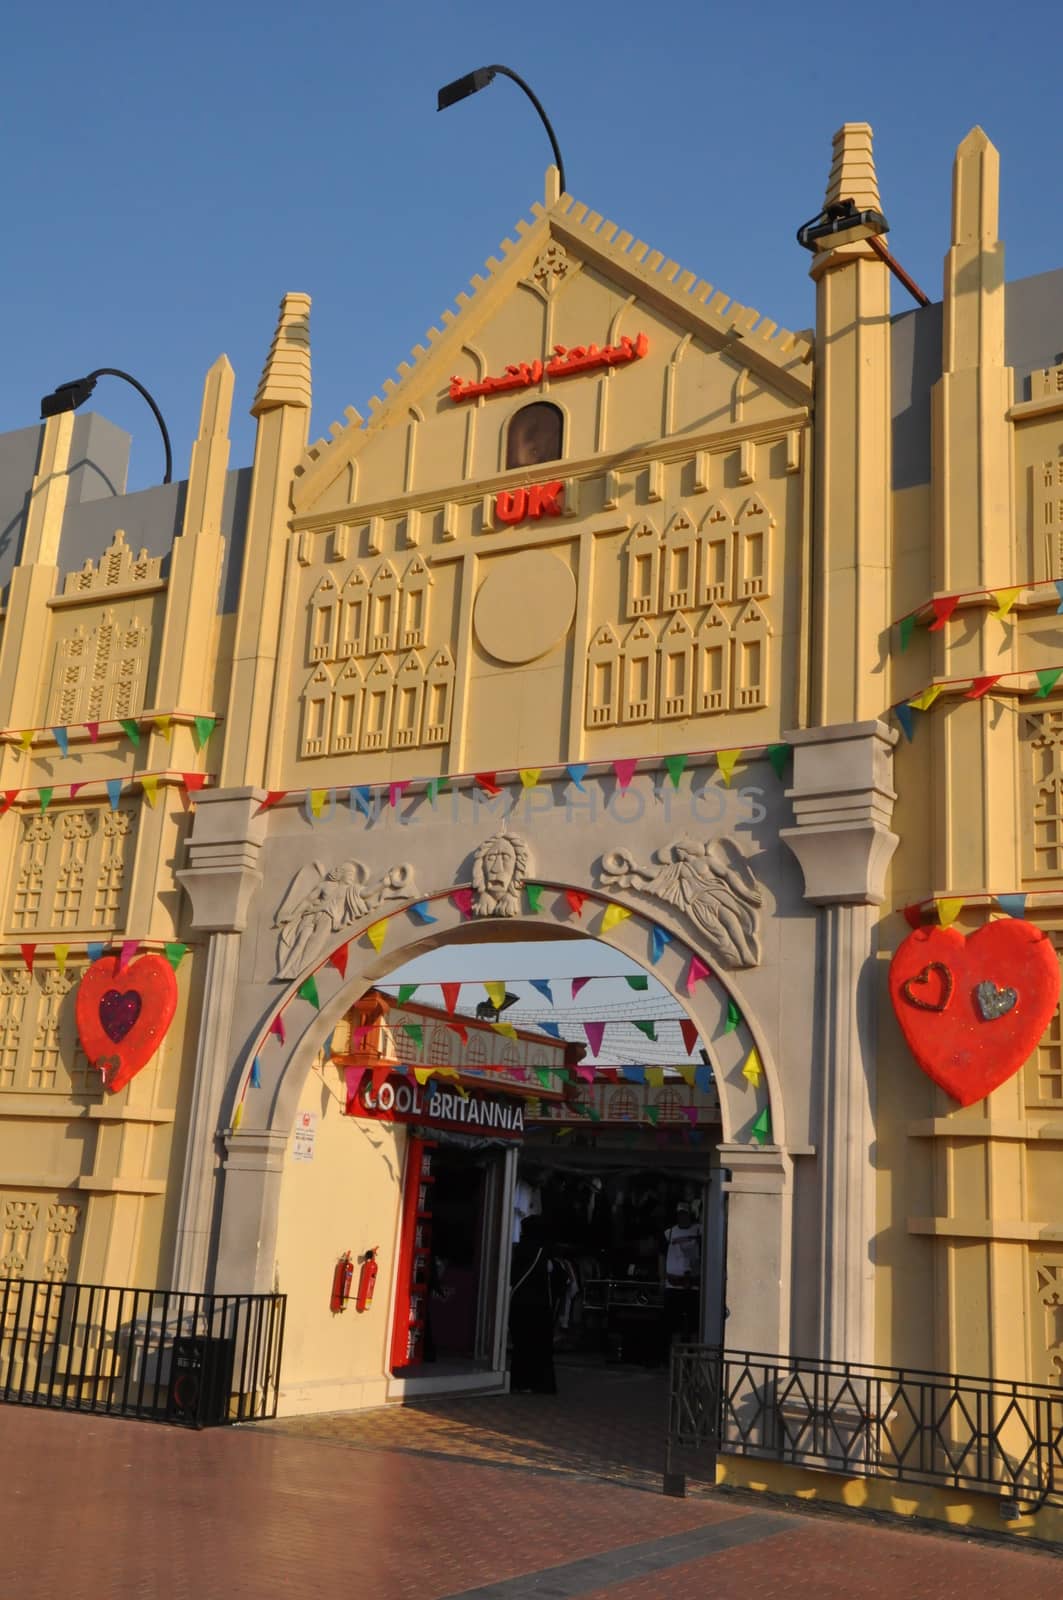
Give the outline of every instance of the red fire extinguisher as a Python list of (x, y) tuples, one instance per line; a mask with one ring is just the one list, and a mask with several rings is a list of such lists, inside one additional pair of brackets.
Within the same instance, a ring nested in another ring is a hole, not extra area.
[(356, 1301), (356, 1310), (362, 1313), (371, 1307), (378, 1271), (376, 1257), (379, 1247), (371, 1247), (365, 1254), (360, 1273)]
[(353, 1263), (350, 1251), (346, 1251), (337, 1263), (334, 1272), (330, 1303), (330, 1309), (334, 1312), (343, 1312), (350, 1297), (353, 1274)]

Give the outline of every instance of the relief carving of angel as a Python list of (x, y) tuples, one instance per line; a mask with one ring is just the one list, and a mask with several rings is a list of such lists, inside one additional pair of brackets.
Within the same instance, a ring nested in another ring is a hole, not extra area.
[(760, 964), (759, 911), (764, 897), (753, 873), (734, 838), (724, 836), (701, 841), (686, 837), (653, 853), (657, 869), (640, 867), (626, 848), (604, 854), (599, 873), (603, 887), (633, 888), (673, 906), (685, 913), (702, 933), (704, 947), (722, 968), (750, 968)]
[(325, 954), (336, 933), (369, 914), (388, 898), (402, 898), (413, 894), (413, 868), (406, 864), (391, 866), (375, 884), (370, 884), (368, 869), (361, 863), (351, 859), (327, 871), (323, 863), (315, 861), (299, 870), (276, 914), (274, 925), (279, 929), (277, 977), (294, 979), (308, 966)]

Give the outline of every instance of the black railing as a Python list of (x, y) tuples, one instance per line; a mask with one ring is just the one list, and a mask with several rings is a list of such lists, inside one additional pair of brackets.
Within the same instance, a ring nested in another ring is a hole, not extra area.
[(276, 1416), (286, 1297), (279, 1295), (202, 1294), (9, 1279), (0, 1284), (0, 1401), (169, 1422), (198, 1428)]
[(747, 1456), (850, 1476), (886, 1479), (996, 1494), (1005, 1513), (1063, 1502), (1063, 1389), (904, 1368), (891, 1368), (737, 1352), (702, 1346), (677, 1346), (672, 1353), (666, 1493), (683, 1493), (686, 1472), (714, 1472), (717, 1455)]

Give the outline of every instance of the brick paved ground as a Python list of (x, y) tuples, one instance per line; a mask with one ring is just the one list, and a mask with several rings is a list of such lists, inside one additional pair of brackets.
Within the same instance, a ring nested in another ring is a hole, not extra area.
[(0, 1458), (6, 1470), (0, 1506), (0, 1600), (246, 1600), (314, 1600), (355, 1595), (370, 1600), (556, 1600), (801, 1600), (936, 1600), (978, 1593), (1004, 1600), (1057, 1600), (1063, 1592), (1063, 1561), (1043, 1554), (820, 1514), (796, 1514), (754, 1498), (699, 1494), (682, 1501), (663, 1498), (653, 1480), (662, 1384), (640, 1375), (628, 1386), (607, 1375), (582, 1382), (578, 1405), (530, 1397), (446, 1401), (432, 1406), (199, 1433), (145, 1424), (0, 1406)]

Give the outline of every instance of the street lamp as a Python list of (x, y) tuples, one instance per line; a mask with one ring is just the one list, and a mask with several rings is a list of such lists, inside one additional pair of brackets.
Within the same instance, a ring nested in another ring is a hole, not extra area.
[(120, 369), (100, 368), (83, 377), (60, 385), (51, 393), (43, 397), (40, 403), (40, 416), (45, 419), (78, 409), (92, 395), (99, 377), (114, 376), (127, 382), (139, 392), (152, 410), (162, 435), (165, 453), (165, 471), (162, 483), (169, 484), (172, 479), (172, 450), (168, 431), (159, 407), (150, 393), (138, 380)]
[(526, 81), (510, 68), (499, 64), (480, 68), (446, 85), (437, 92), (437, 111), (441, 111), (483, 89), (499, 74), (508, 77), (522, 89), (533, 105), (545, 128), (551, 143), (555, 163), (559, 172), (561, 192), (567, 192), (564, 166), (557, 139), (552, 126), (540, 101)]

